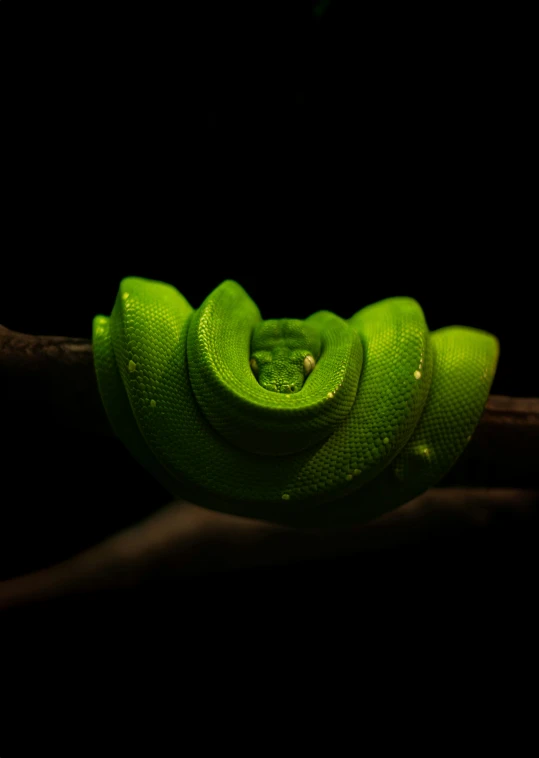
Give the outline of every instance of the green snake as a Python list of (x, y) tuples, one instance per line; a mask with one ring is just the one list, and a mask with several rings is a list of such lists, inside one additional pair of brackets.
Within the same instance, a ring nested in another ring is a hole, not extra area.
[(335, 527), (367, 521), (401, 505), (437, 483), (449, 471), (464, 450), (481, 417), (496, 370), (500, 345), (495, 335), (473, 328), (452, 325), (430, 332), (420, 305), (410, 297), (391, 297), (364, 307), (347, 320), (323, 309), (303, 320), (288, 318), (263, 320), (258, 308), (239, 283), (226, 279), (195, 310), (175, 287), (159, 281), (129, 276), (121, 281), (111, 316), (99, 315), (93, 319), (94, 361), (101, 398), (113, 431), (131, 453), (173, 495), (214, 510), (300, 527)]

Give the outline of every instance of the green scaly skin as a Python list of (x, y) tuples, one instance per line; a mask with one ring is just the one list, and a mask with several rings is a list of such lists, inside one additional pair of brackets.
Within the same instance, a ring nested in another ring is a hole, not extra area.
[(480, 419), (495, 373), (499, 350), (498, 339), (487, 332), (453, 325), (430, 333), (420, 306), (411, 298), (393, 297), (365, 307), (347, 320), (323, 310), (304, 320), (282, 319), (263, 321), (256, 305), (238, 283), (227, 279), (195, 311), (174, 286), (131, 276), (121, 282), (111, 316), (95, 316), (93, 323), (94, 358), (100, 394), (113, 429), (134, 457), (174, 495), (212, 509), (300, 527), (339, 526), (367, 521), (404, 503), (438, 482), (451, 468), (464, 449)]

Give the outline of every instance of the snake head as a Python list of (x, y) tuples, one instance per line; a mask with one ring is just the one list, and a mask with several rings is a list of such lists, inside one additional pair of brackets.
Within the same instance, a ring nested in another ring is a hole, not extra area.
[(302, 321), (290, 319), (275, 319), (262, 322), (254, 329), (251, 345), (251, 354), (250, 363), (251, 369), (259, 384), (267, 390), (286, 394), (300, 392), (307, 377), (313, 370), (320, 353), (320, 338), (316, 331)]

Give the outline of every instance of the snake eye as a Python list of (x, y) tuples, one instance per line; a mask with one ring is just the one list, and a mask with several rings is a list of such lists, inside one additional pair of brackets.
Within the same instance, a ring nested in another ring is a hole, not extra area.
[(251, 358), (250, 361), (250, 366), (252, 371), (256, 378), (258, 376), (259, 370), (258, 364), (255, 358)]
[(315, 366), (315, 360), (313, 356), (309, 354), (309, 355), (305, 356), (303, 365), (304, 371), (305, 376), (308, 376), (311, 372)]

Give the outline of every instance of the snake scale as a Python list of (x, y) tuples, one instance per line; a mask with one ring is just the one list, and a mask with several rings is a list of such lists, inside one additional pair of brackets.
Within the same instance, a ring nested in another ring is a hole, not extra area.
[(461, 326), (444, 327), (430, 333), (421, 306), (410, 297), (391, 297), (362, 308), (348, 320), (323, 309), (303, 320), (284, 318), (263, 320), (260, 311), (241, 285), (232, 280), (223, 281), (195, 310), (171, 284), (137, 277), (123, 278), (110, 316), (98, 315), (93, 320), (94, 361), (101, 398), (113, 430), (134, 457), (174, 495), (211, 509), (301, 527), (332, 527), (364, 522), (395, 508), (437, 483), (459, 458), (480, 420), (496, 370), (500, 346), (496, 337), (488, 332)]

